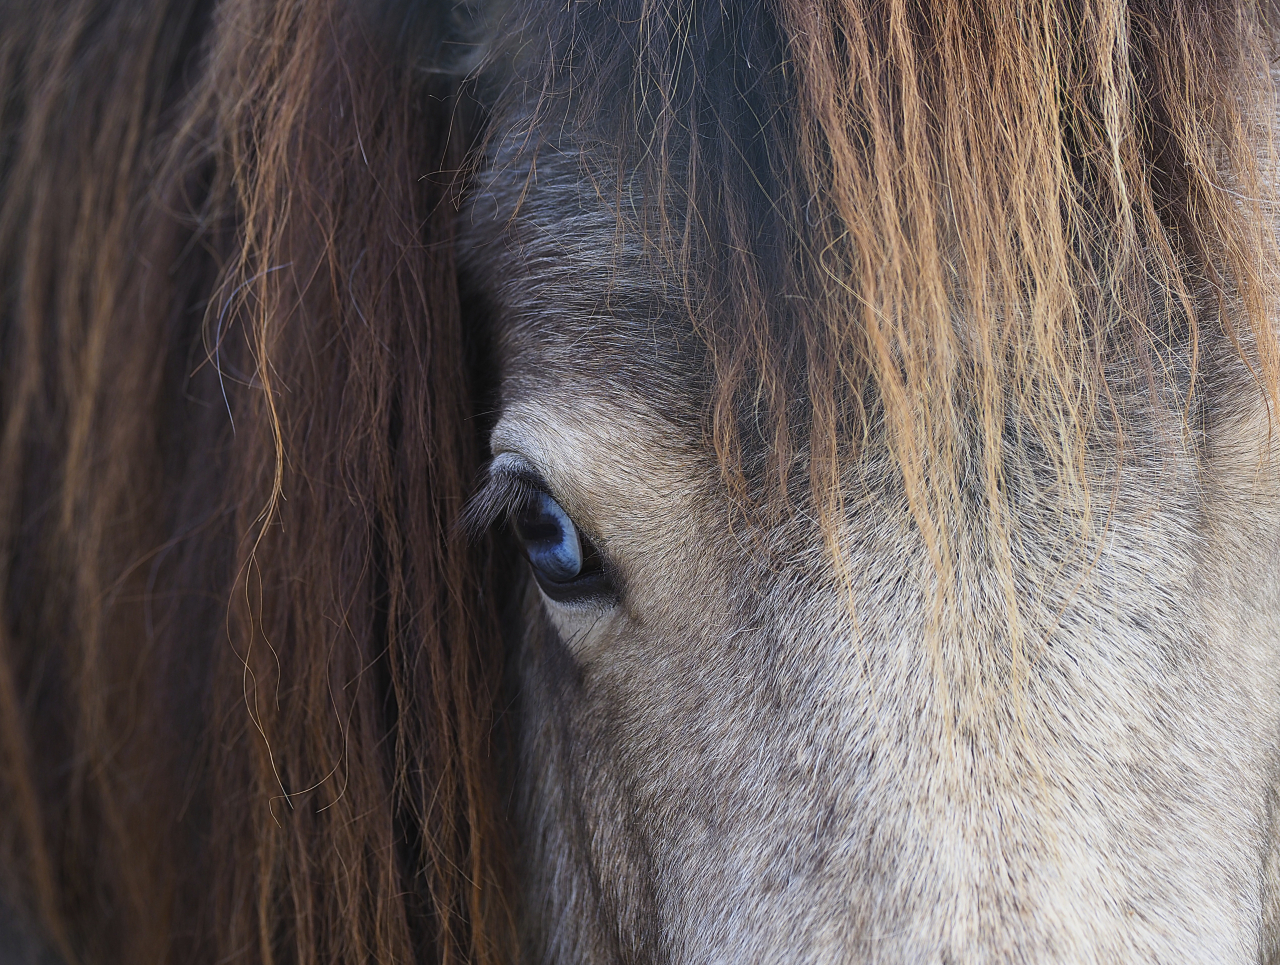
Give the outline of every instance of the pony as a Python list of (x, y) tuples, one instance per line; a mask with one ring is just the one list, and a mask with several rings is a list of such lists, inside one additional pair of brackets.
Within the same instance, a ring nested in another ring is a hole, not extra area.
[(11, 0), (0, 13), (0, 931), (6, 961), (274, 963), (461, 962), (1272, 962), (1280, 960), (1280, 505), (1272, 422), (1280, 395), (1275, 170), (1277, 11), (1264, 0), (476, 0)]

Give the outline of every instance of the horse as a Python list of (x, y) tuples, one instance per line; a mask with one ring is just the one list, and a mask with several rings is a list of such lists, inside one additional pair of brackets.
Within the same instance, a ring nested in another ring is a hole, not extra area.
[(1280, 962), (1280, 479), (1277, 475), (1276, 8), (1249, 0), (377, 0), (10, 0), (0, 14), (0, 939), (2, 961), (275, 963)]

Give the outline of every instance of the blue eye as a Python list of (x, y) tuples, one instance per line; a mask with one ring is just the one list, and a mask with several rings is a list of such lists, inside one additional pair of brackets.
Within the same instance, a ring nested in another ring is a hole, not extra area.
[(585, 539), (571, 518), (553, 497), (541, 489), (530, 490), (512, 514), (513, 527), (533, 570), (534, 575), (545, 595), (561, 603), (585, 603), (616, 595), (598, 552), (589, 540)]
[(576, 526), (556, 501), (545, 492), (534, 492), (515, 518), (515, 528), (531, 564), (539, 574), (556, 583), (566, 583), (577, 577), (583, 569), (583, 550)]

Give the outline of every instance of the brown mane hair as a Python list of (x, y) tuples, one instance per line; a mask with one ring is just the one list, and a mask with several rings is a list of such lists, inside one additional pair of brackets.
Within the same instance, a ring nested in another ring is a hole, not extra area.
[[(620, 235), (640, 236), (651, 265), (706, 346), (712, 398), (707, 427), (729, 484), (747, 506), (785, 514), (798, 498), (815, 503), (835, 566), (844, 568), (837, 542), (849, 487), (906, 503), (933, 557), (936, 636), (957, 642), (964, 634), (956, 580), (965, 569), (994, 567), (1004, 574), (1013, 667), (1020, 662), (1013, 503), (1031, 497), (1058, 506), (1067, 543), (1089, 543), (1119, 465), (1151, 441), (1152, 405), (1183, 420), (1166, 444), (1196, 446), (1206, 399), (1250, 382), (1272, 407), (1280, 398), (1280, 358), (1274, 326), (1277, 250), (1274, 232), (1274, 6), (1233, 0), (755, 0), (737, 5), (623, 0), (608, 5), (515, 3), (507, 50), (537, 98), (508, 106), (519, 129), (492, 135), (520, 145), (500, 162), (530, 172), (546, 139), (579, 149), (585, 178), (616, 205)], [(1036, 479), (1011, 479), (1009, 453), (1040, 453)], [(896, 481), (856, 476), (860, 463), (880, 474), (887, 462)], [(977, 549), (970, 538), (975, 518), (985, 520)]]
[(141, 4), (67, 0), (6, 14), (0, 50), (4, 103), (0, 237), (3, 438), (0, 448), (0, 856), (9, 899), (66, 961), (487, 961), (507, 958), (494, 714), (502, 663), (489, 546), (455, 539), (453, 525), (479, 469), (483, 441), (472, 408), (474, 339), (463, 329), (452, 261), (452, 188), (468, 126), (451, 74), (423, 71), (397, 45), (414, 41), (420, 62), (457, 29), (443, 14), (428, 14), (411, 38), (387, 37), (354, 4), (158, 1)]
[[(515, 948), (504, 895), (500, 595), (506, 554), (491, 539), (462, 544), (455, 524), (481, 460), (483, 340), (464, 322), (452, 263), (456, 176), (477, 126), (446, 53), (459, 28), (448, 14), (387, 5), (394, 38), (343, 0), (285, 4), (261, 0), (18, 0), (0, 28), (0, 801), (0, 871), (9, 901), (67, 961), (503, 961)], [(706, 425), (731, 487), (768, 509), (813, 497), (834, 543), (846, 476), (878, 450), (934, 553), (941, 633), (952, 624), (954, 575), (975, 564), (1005, 568), (1014, 623), (1009, 442), (1044, 453), (1040, 486), (1076, 513), (1063, 538), (1085, 541), (1090, 493), (1114, 467), (1141, 426), (1128, 413), (1153, 400), (1183, 415), (1192, 445), (1205, 396), (1242, 372), (1275, 401), (1280, 364), (1271, 319), (1276, 247), (1270, 228), (1272, 8), (1228, 0), (942, 0), (546, 3), (514, 0), (493, 59), (524, 73), (505, 105), (527, 130), (514, 165), (553, 135), (580, 147), (585, 177), (612, 188), (624, 226), (645, 238), (653, 267), (703, 339), (713, 397)], [(966, 560), (960, 520), (987, 519), (989, 556)]]

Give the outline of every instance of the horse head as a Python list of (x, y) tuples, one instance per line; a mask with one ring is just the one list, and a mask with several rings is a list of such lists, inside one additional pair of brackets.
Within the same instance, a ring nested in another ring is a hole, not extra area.
[(16, 919), (67, 960), (701, 962), (1271, 961), (1280, 945), (1280, 834), (1275, 826), (1280, 690), (1280, 517), (1271, 423), (1280, 388), (1276, 321), (1274, 13), (1222, 0), (1054, 2), (482, 3), (217, 2), (67, 0), (0, 23), (0, 72), (15, 92), (0, 125), (3, 429), (0, 445), (0, 746), (9, 801), (0, 859)]

